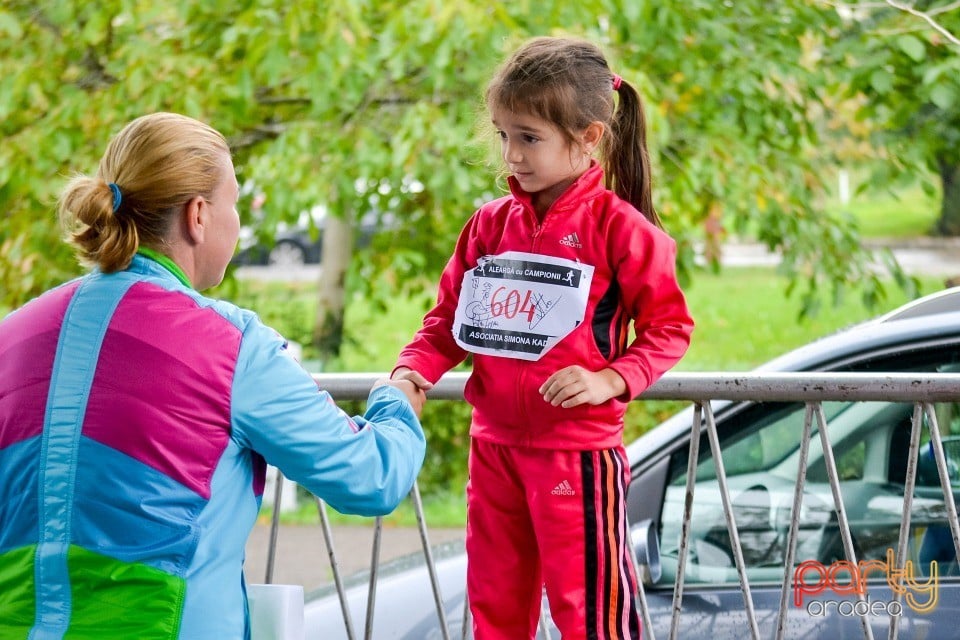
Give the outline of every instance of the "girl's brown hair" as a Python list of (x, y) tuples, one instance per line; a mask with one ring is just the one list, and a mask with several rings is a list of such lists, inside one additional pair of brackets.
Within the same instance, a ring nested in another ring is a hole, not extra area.
[[(69, 242), (74, 245), (80, 262), (108, 273), (126, 268), (141, 244), (162, 251), (162, 245), (177, 211), (189, 200), (198, 195), (209, 198), (217, 186), (224, 156), (230, 154), (227, 142), (220, 133), (200, 121), (174, 113), (155, 113), (138, 118), (125, 126), (109, 144), (100, 162), (95, 176), (77, 175), (68, 182), (60, 197), (58, 211)], [(111, 183), (119, 190), (116, 195)]]
[[(571, 38), (539, 37), (529, 41), (512, 55), (497, 72), (487, 87), (486, 100), (488, 108), (500, 108), (517, 113), (525, 113), (551, 122), (562, 132), (571, 144), (575, 143), (576, 135), (596, 120), (607, 128), (600, 147), (608, 186), (620, 197), (633, 205), (657, 226), (662, 226), (652, 202), (651, 165), (646, 139), (646, 121), (640, 95), (632, 86), (612, 73), (601, 50), (592, 43)], [(618, 104), (614, 101), (614, 78), (620, 80), (617, 84)]]

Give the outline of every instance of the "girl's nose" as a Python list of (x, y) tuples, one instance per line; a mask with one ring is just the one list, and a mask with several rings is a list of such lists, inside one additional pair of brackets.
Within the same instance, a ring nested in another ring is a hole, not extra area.
[(522, 161), (522, 154), (519, 149), (518, 145), (513, 145), (505, 141), (503, 149), (503, 156), (506, 161), (510, 163), (516, 163)]

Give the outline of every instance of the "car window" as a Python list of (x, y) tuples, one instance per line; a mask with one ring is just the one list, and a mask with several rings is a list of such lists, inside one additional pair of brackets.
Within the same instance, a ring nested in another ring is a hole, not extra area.
[[(741, 546), (751, 582), (782, 582), (787, 540), (805, 408), (804, 403), (758, 403), (718, 419), (722, 456)], [(897, 549), (913, 406), (909, 403), (869, 402), (827, 402), (823, 407), (858, 560), (886, 560), (888, 551)], [(690, 542), (685, 579), (688, 583), (737, 584), (738, 579), (709, 443), (703, 435), (692, 506)], [(910, 558), (925, 574), (931, 560), (938, 560), (940, 576), (957, 575), (957, 565), (939, 481), (925, 426), (918, 466), (918, 479), (911, 519)], [(845, 558), (816, 421), (809, 449), (805, 490), (799, 517), (799, 534), (795, 563), (813, 559), (826, 565)], [(685, 448), (672, 454), (660, 520), (663, 575), (660, 584), (671, 585), (675, 579), (684, 503), (688, 453)], [(948, 459), (952, 483), (960, 496), (960, 407), (955, 403), (937, 403), (935, 410)], [(960, 371), (955, 348), (912, 353), (908, 362), (901, 359), (893, 364), (873, 361), (858, 370)]]
[[(740, 427), (724, 440), (724, 464), (727, 475), (738, 475), (754, 472), (772, 470), (790, 454), (796, 451), (798, 434), (802, 432), (804, 413), (803, 405), (793, 405), (781, 410), (770, 403), (765, 414), (746, 420), (742, 418), (735, 420)], [(704, 480), (716, 477), (715, 466), (712, 462), (708, 464), (699, 464), (697, 478)], [(842, 409), (839, 403), (824, 403), (824, 410), (829, 421)]]

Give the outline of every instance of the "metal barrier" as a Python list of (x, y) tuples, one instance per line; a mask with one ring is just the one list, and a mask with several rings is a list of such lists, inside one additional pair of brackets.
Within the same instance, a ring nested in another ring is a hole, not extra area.
[[(747, 572), (726, 480), (712, 405), (712, 400), (804, 402), (806, 406), (788, 536), (785, 569), (775, 636), (778, 640), (784, 637), (789, 587), (799, 531), (799, 515), (806, 477), (806, 459), (815, 420), (817, 425), (846, 559), (856, 565), (857, 560), (843, 501), (822, 403), (835, 400), (855, 402), (880, 401), (910, 403), (914, 404), (896, 568), (902, 572), (905, 559), (922, 426), (926, 418), (955, 550), (960, 558), (960, 528), (939, 427), (932, 402), (960, 402), (960, 374), (753, 373), (669, 373), (636, 399), (690, 401), (694, 407), (686, 484), (687, 498), (682, 523), (676, 583), (674, 587), (670, 639), (677, 638), (690, 534), (690, 522), (702, 429), (706, 430), (717, 474), (722, 506), (734, 556), (751, 637), (760, 638)], [(363, 400), (380, 374), (316, 374), (317, 383), (337, 400)], [(418, 520), (425, 558), (429, 570), (442, 638), (450, 640), (441, 595), (435, 571), (419, 491), (416, 484), (411, 494)], [(318, 498), (317, 503), (348, 638), (356, 638), (343, 589), (325, 505)], [(382, 520), (376, 519), (364, 638), (371, 638), (376, 590)], [(448, 373), (428, 394), (429, 399), (461, 400), (468, 373)], [(265, 582), (271, 583), (276, 550), (281, 482), (277, 483)], [(637, 596), (645, 620), (644, 638), (653, 638), (642, 581)], [(896, 640), (899, 630), (899, 618), (891, 615), (888, 640)], [(866, 612), (860, 615), (865, 638), (874, 639)], [(463, 638), (469, 629), (468, 606), (464, 605)], [(549, 637), (543, 615), (539, 634)]]

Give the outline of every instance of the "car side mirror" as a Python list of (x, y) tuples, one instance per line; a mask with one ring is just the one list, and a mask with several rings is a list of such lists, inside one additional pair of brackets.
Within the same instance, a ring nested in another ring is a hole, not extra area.
[(658, 536), (652, 519), (646, 519), (630, 527), (630, 537), (636, 560), (637, 569), (644, 585), (651, 586), (660, 580), (662, 573)]

